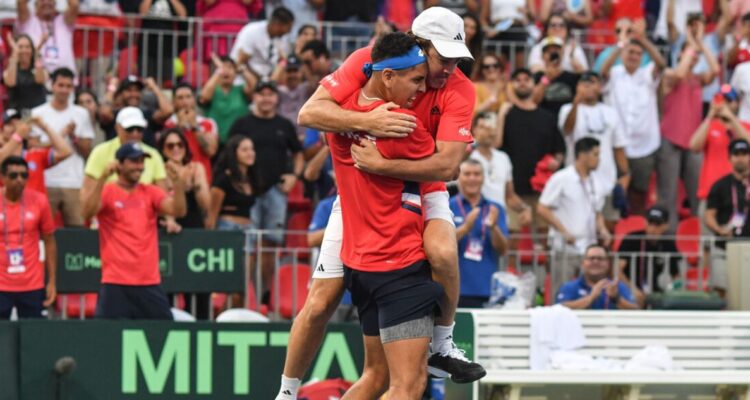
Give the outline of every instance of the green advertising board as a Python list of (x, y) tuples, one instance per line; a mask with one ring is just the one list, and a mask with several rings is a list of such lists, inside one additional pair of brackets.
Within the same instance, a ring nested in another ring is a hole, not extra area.
[[(277, 392), (287, 347), (289, 327), (287, 323), (263, 323), (247, 324), (99, 321), (25, 321), (18, 323), (0, 323), (0, 344), (4, 345), (4, 331), (10, 326), (17, 330), (18, 346), (5, 348), (0, 354), (11, 353), (18, 359), (21, 378), (10, 376), (18, 381), (21, 396), (6, 393), (6, 381), (11, 378), (2, 376), (10, 367), (0, 355), (0, 400), (17, 400), (55, 399), (57, 380), (52, 367), (59, 358), (68, 356), (75, 359), (76, 367), (70, 375), (61, 380), (61, 399), (90, 400), (113, 399), (273, 399)], [(364, 356), (360, 329), (357, 324), (331, 324), (306, 379), (326, 379), (340, 377), (352, 381), (358, 379)]]
[[(180, 234), (170, 235), (160, 231), (159, 240), (160, 271), (162, 276), (162, 287), (169, 293), (178, 293), (243, 292), (245, 288), (245, 276), (244, 233), (237, 231), (214, 231), (191, 229), (185, 229)], [(99, 255), (99, 244), (98, 231), (86, 229), (59, 229), (56, 233), (58, 256), (57, 290), (61, 293), (95, 292), (99, 290), (101, 274), (101, 261)]]
[[(461, 349), (465, 351), (466, 357), (471, 360), (475, 359), (474, 348), (475, 348), (474, 322), (472, 314), (469, 312), (459, 310), (456, 314), (455, 318), (454, 339), (455, 344)], [(446, 383), (445, 400), (464, 400), (473, 398), (473, 384), (455, 384), (446, 378)]]
[(18, 336), (19, 332), (15, 325), (10, 323), (0, 323), (0, 400), (14, 400), (18, 399), (18, 388), (19, 354), (13, 350), (19, 348)]

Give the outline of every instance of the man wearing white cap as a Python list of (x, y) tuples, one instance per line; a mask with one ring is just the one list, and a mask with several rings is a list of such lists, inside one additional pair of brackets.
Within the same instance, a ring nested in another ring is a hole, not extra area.
[[(436, 140), (436, 153), (420, 160), (384, 159), (372, 142), (362, 141), (363, 147), (352, 147), (352, 156), (358, 167), (364, 171), (410, 181), (426, 182), (451, 180), (457, 175), (459, 163), (464, 157), (467, 143), (473, 142), (470, 132), (475, 98), (474, 85), (455, 67), (461, 59), (472, 57), (464, 42), (463, 18), (442, 7), (432, 7), (421, 13), (413, 22), (412, 32), (427, 57), (428, 70), (427, 90), (416, 97), (412, 110)], [(487, 373), (480, 365), (469, 361), (452, 342), (453, 321), (459, 293), (458, 261), (455, 229), (449, 207), (447, 192), (435, 192), (424, 197), (425, 213), (424, 247), (432, 269), (433, 279), (445, 288), (446, 295), (442, 307), (442, 316), (436, 320), (431, 346), (430, 373), (462, 383), (476, 381)], [(340, 203), (336, 202), (329, 220), (310, 292), (305, 305), (292, 327), (281, 388), (277, 400), (294, 399), (300, 382), (320, 345), (327, 321), (335, 310), (343, 292), (343, 266), (339, 257), (343, 232)], [(356, 50), (337, 71), (323, 78), (321, 85), (300, 111), (299, 124), (330, 132), (365, 132), (377, 137), (406, 137), (416, 126), (415, 117), (389, 111), (398, 106), (392, 103), (385, 104), (369, 112), (343, 110), (340, 105), (368, 82), (361, 68), (371, 61), (371, 47)]]
[[(107, 169), (108, 165), (116, 159), (115, 154), (122, 144), (129, 143), (141, 143), (144, 152), (150, 155), (144, 162), (144, 169), (140, 177), (140, 182), (144, 184), (155, 184), (165, 189), (166, 171), (162, 157), (156, 149), (142, 143), (144, 129), (148, 124), (141, 110), (136, 107), (125, 107), (117, 113), (115, 128), (117, 133), (116, 137), (98, 145), (93, 149), (87, 160), (85, 168), (85, 175), (81, 191), (81, 198), (84, 199), (92, 193), (98, 180)], [(107, 182), (114, 182), (117, 178), (117, 173), (111, 173)]]

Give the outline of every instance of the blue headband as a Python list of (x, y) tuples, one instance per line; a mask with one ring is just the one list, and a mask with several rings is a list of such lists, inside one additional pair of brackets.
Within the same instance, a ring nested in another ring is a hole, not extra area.
[(373, 71), (381, 71), (385, 69), (402, 70), (413, 67), (426, 62), (426, 58), (423, 53), (423, 52), (419, 46), (415, 45), (409, 51), (409, 52), (401, 56), (385, 59), (373, 64), (374, 63), (366, 63), (363, 68), (363, 71), (368, 78), (370, 78)]

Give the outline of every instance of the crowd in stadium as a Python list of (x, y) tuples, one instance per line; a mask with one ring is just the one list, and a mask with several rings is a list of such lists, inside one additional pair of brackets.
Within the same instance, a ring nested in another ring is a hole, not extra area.
[[(101, 185), (127, 175), (126, 162), (141, 160), (139, 181), (183, 198), (185, 213), (175, 203), (157, 224), (175, 235), (185, 228), (230, 230), (267, 229), (280, 231), (264, 235), (264, 247), (284, 246), (289, 196), (303, 196), (317, 206), (310, 222), (309, 246), (319, 246), (336, 191), (328, 146), (321, 132), (298, 124), (298, 111), (338, 63), (319, 29), (322, 21), (375, 23), (371, 44), (390, 31), (408, 29), (418, 9), (439, 5), (463, 15), (466, 42), (475, 60), (460, 61), (456, 68), (472, 80), (476, 89), (471, 144), (456, 180), (451, 205), (457, 229), (461, 276), (461, 307), (481, 307), (489, 300), (491, 277), (503, 255), (514, 254), (525, 241), (517, 233), (535, 233), (533, 248), (549, 251), (550, 293), (570, 308), (643, 308), (646, 294), (667, 289), (680, 274), (674, 235), (685, 220), (700, 217), (699, 234), (723, 239), (710, 251), (711, 286), (722, 291), (727, 285), (722, 267), (723, 240), (750, 235), (746, 219), (750, 196), (750, 62), (750, 0), (580, 0), (421, 0), (344, 1), (334, 0), (211, 0), (199, 1), (165, 0), (121, 1), (109, 5), (121, 12), (141, 15), (127, 23), (163, 32), (158, 41), (146, 34), (139, 44), (137, 70), (96, 76), (79, 74), (83, 60), (76, 55), (74, 34), (84, 13), (97, 9), (87, 1), (20, 0), (10, 8), (13, 19), (3, 32), (3, 127), (0, 152), (5, 187), (24, 181), (25, 187), (48, 196), (52, 220), (44, 218), (45, 207), (35, 198), (39, 221), (34, 237), (50, 240), (53, 226), (105, 228), (92, 198), (105, 198)], [(227, 32), (234, 42), (206, 41), (202, 59), (190, 63), (211, 71), (199, 87), (169, 56), (186, 49), (178, 17), (202, 17), (206, 32)], [(44, 288), (42, 271), (19, 287), (11, 277), (25, 266), (7, 261), (10, 279), (0, 277), (0, 292), (30, 291), (52, 303), (55, 286)], [(612, 247), (617, 222), (633, 215), (645, 217), (646, 224)], [(643, 267), (648, 252), (670, 252), (675, 258), (655, 261), (655, 274), (667, 280), (647, 281)], [(24, 227), (5, 226), (5, 250), (12, 261), (15, 241), (24, 242)], [(273, 254), (264, 254), (261, 288), (270, 288), (273, 276)], [(642, 254), (613, 264), (607, 252), (614, 250)], [(110, 282), (147, 285), (154, 282), (126, 275)], [(357, 162), (371, 171), (378, 158), (365, 152)], [(611, 268), (620, 268), (617, 281), (598, 281), (590, 276), (612, 276)], [(378, 130), (375, 113), (361, 126)], [(248, 22), (232, 25), (215, 22), (223, 18)], [(6, 196), (10, 212), (18, 199)]]

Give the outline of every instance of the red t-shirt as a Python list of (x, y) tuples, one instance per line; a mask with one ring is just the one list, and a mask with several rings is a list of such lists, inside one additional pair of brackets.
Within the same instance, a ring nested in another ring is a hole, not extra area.
[[(183, 129), (182, 131), (188, 143), (188, 146), (192, 155), (192, 160), (202, 164), (206, 172), (206, 176), (210, 186), (212, 176), (211, 159), (203, 150), (197, 137), (197, 133), (191, 130)], [(212, 119), (201, 116), (197, 116), (197, 123), (200, 127), (202, 131), (218, 138), (218, 130), (216, 122)], [(177, 126), (177, 120), (175, 115), (173, 115), (165, 122), (164, 126), (165, 130), (173, 128)]]
[[(387, 271), (401, 269), (425, 258), (422, 236), (424, 222), (422, 204), (422, 195), (428, 183), (421, 188), (419, 184), (379, 175), (371, 174), (355, 169), (349, 148), (354, 141), (374, 139), (362, 132), (349, 132), (343, 134), (327, 133), (334, 167), (339, 187), (343, 225), (343, 240), (341, 258), (345, 265), (353, 269), (371, 271)], [(416, 128), (408, 137), (400, 139), (376, 138), (375, 143), (380, 153), (387, 159), (419, 159), (433, 154), (435, 147), (433, 138), (418, 119)], [(340, 104), (344, 109), (367, 112), (384, 103), (377, 102), (367, 106), (358, 106), (357, 101), (359, 91)], [(398, 109), (397, 112), (413, 115), (409, 110)]]
[(46, 188), (44, 175), (44, 171), (49, 168), (54, 164), (54, 150), (48, 147), (40, 148), (39, 147), (23, 151), (23, 158), (28, 162), (29, 177), (26, 187), (37, 191), (46, 195)]
[[(476, 98), (474, 84), (457, 68), (448, 79), (446, 85), (440, 89), (429, 89), (425, 92), (418, 94), (413, 106), (412, 110), (435, 140), (442, 141), (474, 142), (471, 133), (471, 125)], [(365, 47), (354, 51), (336, 71), (322, 79), (320, 83), (328, 90), (337, 103), (341, 104), (362, 88), (368, 80), (362, 70), (365, 64), (371, 62), (371, 47)]]
[[(718, 119), (713, 119), (710, 124), (708, 133), (704, 147), (704, 158), (698, 183), (697, 198), (706, 200), (714, 183), (731, 172), (732, 168), (729, 158), (728, 147), (730, 143), (734, 138), (730, 136), (724, 123)], [(750, 123), (741, 122), (746, 129), (750, 129)]]
[[(43, 289), (45, 284), (45, 278), (44, 264), (40, 261), (39, 242), (42, 235), (52, 234), (55, 229), (48, 200), (45, 195), (27, 188), (24, 192), (21, 202), (8, 204), (4, 198), (0, 199), (0, 234), (3, 238), (0, 242), (0, 291), (13, 292), (22, 292)], [(8, 249), (18, 249), (22, 247), (23, 251), (23, 270), (10, 268)], [(24, 215), (23, 238), (21, 238), (21, 207)], [(1, 212), (4, 204), (5, 211)], [(7, 229), (7, 239), (5, 234)]]
[(142, 286), (159, 284), (161, 280), (159, 266), (157, 220), (161, 204), (167, 195), (161, 188), (151, 185), (138, 184), (131, 192), (127, 192), (116, 183), (109, 183), (103, 188), (100, 211), (97, 215), (99, 226), (100, 250), (102, 270), (102, 283)]

